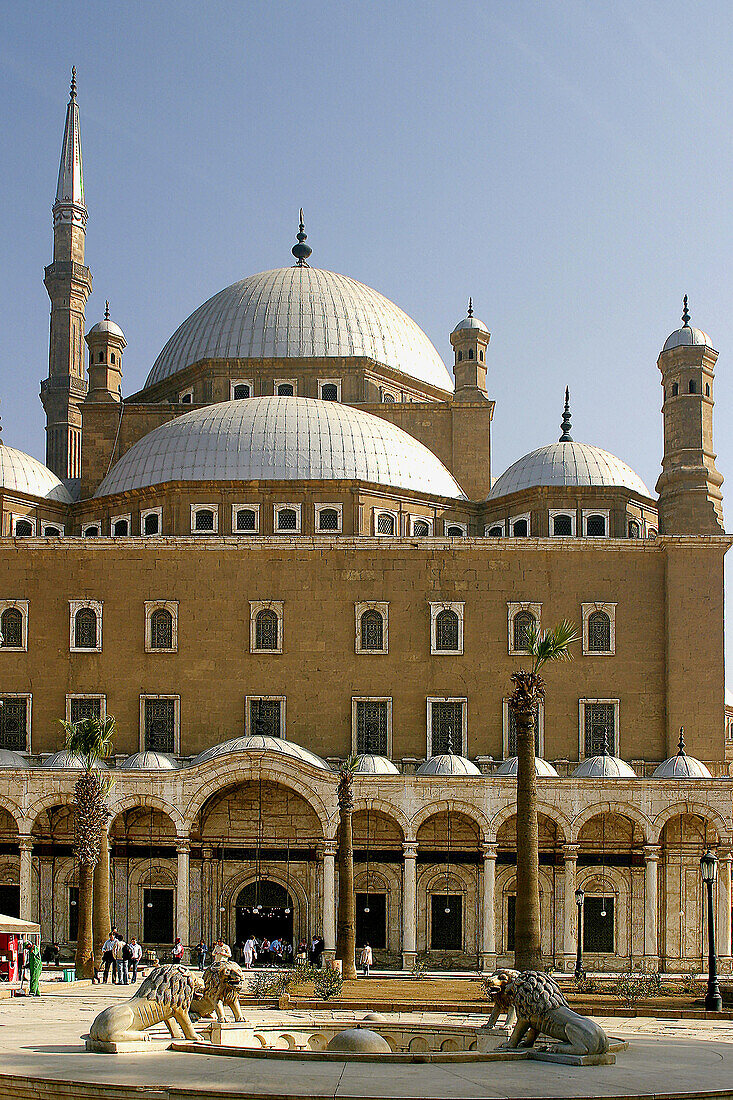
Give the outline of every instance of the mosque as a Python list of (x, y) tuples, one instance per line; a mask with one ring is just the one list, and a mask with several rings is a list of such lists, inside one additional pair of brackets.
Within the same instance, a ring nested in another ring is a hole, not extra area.
[(302, 216), (291, 265), (248, 276), (208, 299), (169, 337), (139, 392), (123, 397), (125, 334), (109, 313), (87, 329), (85, 310), (93, 279), (84, 259), (87, 221), (76, 83), (72, 79), (53, 214), (53, 260), (44, 273), (51, 304), (49, 366), (40, 393), (47, 420), (46, 465), (6, 441), (0, 447), (0, 911), (40, 921), (43, 937), (71, 946), (77, 934), (72, 802), (78, 763), (65, 752), (59, 719), (116, 716), (110, 834), (113, 916), (119, 928), (164, 952), (177, 934), (186, 943), (278, 934), (297, 940), (322, 933), (327, 955), (335, 949), (338, 762), (357, 754), (354, 825), (357, 940), (371, 942), (378, 962), (410, 968), (418, 955), (438, 966), (492, 968), (513, 958), (515, 876), (515, 735), (508, 707), (511, 674), (526, 654), (527, 628), (572, 619), (580, 632), (573, 663), (552, 668), (537, 719), (543, 951), (560, 968), (573, 967), (576, 949), (576, 887), (585, 891), (581, 929), (587, 966), (619, 969), (640, 965), (678, 971), (700, 966), (707, 948), (699, 858), (710, 845), (717, 854), (716, 917), (721, 966), (731, 969), (732, 710), (724, 711), (723, 558), (728, 546), (712, 437), (716, 349), (685, 311), (659, 353), (664, 431), (661, 472), (653, 493), (627, 464), (593, 444), (575, 440), (567, 392), (558, 439), (537, 446), (495, 478), (489, 445), (494, 407), (487, 385), (490, 332), (470, 306), (451, 334), (452, 371), (423, 332), (397, 305), (352, 278), (313, 267)]

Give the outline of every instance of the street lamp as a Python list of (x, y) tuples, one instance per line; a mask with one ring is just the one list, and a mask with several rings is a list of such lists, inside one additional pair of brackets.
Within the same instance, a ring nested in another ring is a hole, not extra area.
[(712, 890), (717, 871), (717, 858), (709, 847), (701, 858), (700, 863), (702, 877), (707, 889), (708, 935), (708, 985), (705, 1000), (705, 1011), (722, 1011), (722, 999), (718, 982), (717, 971), (717, 960), (715, 946), (715, 937)]
[(575, 890), (575, 897), (577, 908), (577, 943), (576, 956), (575, 979), (579, 981), (582, 976), (582, 909), (584, 901), (584, 892), (581, 886)]

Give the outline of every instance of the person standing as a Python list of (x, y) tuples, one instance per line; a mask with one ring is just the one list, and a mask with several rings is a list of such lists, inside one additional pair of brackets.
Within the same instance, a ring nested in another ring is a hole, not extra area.
[(112, 944), (113, 968), (113, 983), (122, 984), (123, 941), (121, 936), (118, 934), (113, 937)]
[(212, 954), (212, 963), (215, 965), (225, 960), (231, 959), (232, 955), (230, 947), (220, 938), (218, 938)]
[(131, 979), (132, 984), (136, 984), (138, 967), (142, 957), (142, 947), (137, 941), (135, 937), (132, 937), (129, 946), (131, 957), (130, 963)]
[(207, 946), (203, 939), (198, 942), (197, 949), (198, 966), (200, 971), (204, 971), (206, 964)]
[(132, 952), (130, 944), (125, 940), (123, 938), (123, 955), (122, 960), (123, 982), (125, 984), (129, 984), (132, 959)]
[(42, 962), (39, 948), (37, 944), (33, 943), (30, 948), (29, 955), (29, 994), (35, 996), (40, 996), (39, 982), (42, 970)]
[(360, 955), (360, 967), (361, 965), (365, 977), (369, 977), (371, 965), (373, 964), (373, 959), (372, 950), (368, 942), (366, 943), (363, 948)]
[(102, 946), (102, 960), (104, 967), (103, 982), (107, 984), (111, 968), (112, 970), (112, 980), (114, 983), (115, 977), (113, 966), (114, 960), (113, 950), (114, 938), (112, 932)]
[(183, 962), (184, 948), (182, 943), (180, 937), (176, 937), (172, 953), (174, 962), (181, 964)]
[(252, 937), (250, 936), (245, 941), (242, 950), (242, 960), (245, 969), (251, 969), (252, 965), (254, 945)]

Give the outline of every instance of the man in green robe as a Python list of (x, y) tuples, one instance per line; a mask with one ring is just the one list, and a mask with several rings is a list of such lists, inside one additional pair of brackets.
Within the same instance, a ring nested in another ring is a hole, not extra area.
[(40, 952), (38, 945), (34, 943), (30, 947), (30, 976), (29, 995), (40, 996), (39, 983), (42, 970), (42, 962)]

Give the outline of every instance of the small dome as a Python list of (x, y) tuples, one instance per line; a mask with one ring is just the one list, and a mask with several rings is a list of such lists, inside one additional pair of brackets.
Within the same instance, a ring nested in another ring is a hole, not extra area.
[[(535, 757), (535, 769), (537, 777), (558, 777), (558, 773), (550, 763), (539, 757)], [(504, 761), (494, 774), (498, 776), (516, 776), (518, 768), (518, 758), (515, 756)]]
[(108, 319), (104, 319), (93, 326), (89, 331), (88, 336), (99, 335), (112, 335), (118, 337), (124, 342), (125, 338), (122, 329), (114, 322)]
[(422, 776), (433, 776), (452, 775), (456, 776), (481, 775), (480, 769), (470, 760), (460, 755), (451, 753), (432, 756), (419, 765), (415, 774)]
[(469, 305), (466, 317), (458, 323), (453, 331), (453, 334), (468, 330), (478, 330), (489, 334), (489, 331), (484, 322), (474, 316), (473, 311), (472, 298), (469, 298)]
[[(83, 762), (80, 757), (71, 753), (65, 748), (47, 757), (40, 766), (46, 769), (82, 770), (84, 766)], [(94, 762), (94, 769), (100, 769), (107, 770), (107, 766), (101, 761)]]
[(15, 490), (30, 495), (67, 504), (72, 503), (72, 498), (67, 489), (55, 474), (37, 459), (17, 449), (0, 443), (0, 489)]
[(687, 324), (671, 333), (667, 338), (663, 347), (663, 352), (682, 346), (703, 345), (712, 348), (714, 347), (708, 335), (703, 331)]
[(491, 488), (489, 499), (493, 500), (521, 490), (541, 486), (573, 487), (578, 486), (623, 487), (647, 498), (651, 495), (643, 481), (627, 464), (608, 452), (592, 445), (569, 441), (556, 443), (541, 447), (519, 459), (500, 476)]
[(637, 778), (636, 774), (631, 766), (620, 758), (605, 754), (585, 758), (573, 772), (573, 777), (582, 778)]
[(179, 764), (171, 755), (150, 750), (144, 750), (127, 757), (119, 766), (118, 770), (142, 770), (146, 771), (169, 770), (175, 770), (179, 769)]
[(444, 497), (465, 499), (465, 495), (447, 468), (429, 449), (402, 429), (370, 413), (336, 402), (294, 397), (270, 396), (222, 402), (189, 412), (155, 428), (131, 447), (109, 472), (95, 493), (97, 497), (175, 481), (324, 480), (357, 480)]
[(192, 762), (191, 767), (197, 766), (220, 756), (229, 754), (246, 753), (260, 754), (270, 752), (295, 759), (327, 772), (331, 771), (327, 763), (314, 753), (292, 742), (279, 738), (266, 735), (255, 734), (250, 736), (239, 737), (211, 747), (196, 756)]
[(712, 775), (706, 765), (698, 759), (688, 755), (684, 752), (679, 753), (672, 757), (659, 764), (655, 770), (652, 777), (662, 779), (711, 779)]
[(8, 749), (0, 749), (0, 769), (28, 769), (30, 766), (26, 757), (19, 753)]
[(379, 1034), (367, 1028), (358, 1026), (343, 1031), (332, 1038), (325, 1049), (329, 1052), (333, 1052), (357, 1054), (391, 1054), (391, 1048), (387, 1041)]
[(372, 754), (360, 754), (357, 759), (354, 769), (354, 774), (399, 774), (399, 770), (391, 760), (384, 756)]

